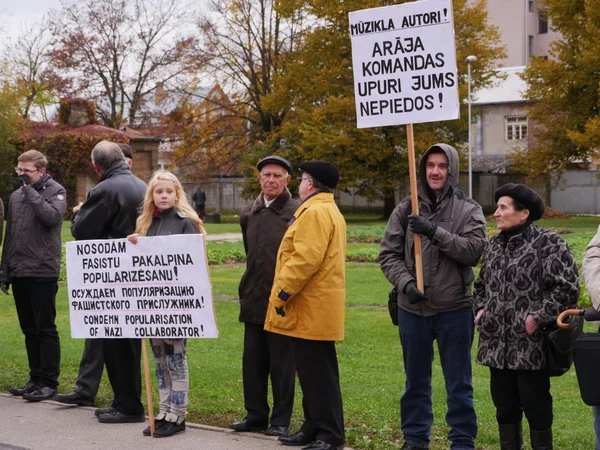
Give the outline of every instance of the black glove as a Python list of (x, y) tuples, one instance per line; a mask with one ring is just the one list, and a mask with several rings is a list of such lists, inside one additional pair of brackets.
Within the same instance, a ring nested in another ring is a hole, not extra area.
[(600, 321), (600, 312), (593, 308), (586, 308), (584, 311), (584, 319), (587, 321)]
[(10, 283), (5, 282), (1, 282), (0, 285), (0, 292), (1, 290), (4, 294), (9, 295), (9, 289)]
[(18, 180), (21, 184), (21, 186), (26, 186), (31, 184), (31, 178), (26, 174), (22, 174), (17, 177)]
[(426, 296), (418, 290), (417, 285), (415, 281), (411, 281), (406, 284), (404, 290), (404, 294), (408, 297), (409, 303), (414, 304), (424, 301), (428, 300)]
[(432, 239), (436, 229), (436, 226), (427, 219), (418, 215), (412, 214), (408, 216), (409, 222), (408, 229), (413, 232), (427, 237), (430, 239)]
[(283, 317), (285, 317), (286, 314), (283, 307), (275, 307), (277, 314)]

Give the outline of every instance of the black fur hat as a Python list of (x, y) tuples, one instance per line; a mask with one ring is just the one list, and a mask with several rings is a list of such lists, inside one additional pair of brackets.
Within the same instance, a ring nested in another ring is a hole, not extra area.
[(528, 209), (530, 213), (529, 218), (532, 220), (538, 220), (543, 216), (545, 208), (544, 203), (540, 195), (528, 186), (520, 184), (509, 183), (502, 186), (495, 191), (495, 201), (498, 202), (499, 198), (505, 196), (509, 196), (523, 205)]
[(298, 166), (300, 170), (309, 174), (316, 180), (333, 190), (337, 185), (339, 181), (339, 171), (333, 164), (322, 161), (307, 161), (302, 163)]

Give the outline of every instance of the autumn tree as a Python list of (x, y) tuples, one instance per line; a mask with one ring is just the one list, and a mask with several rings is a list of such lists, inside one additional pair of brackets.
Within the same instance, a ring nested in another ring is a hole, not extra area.
[[(341, 2), (334, 0), (310, 1), (309, 13), (317, 17), (319, 25), (314, 27), (306, 38), (306, 45), (294, 55), (294, 60), (266, 102), (278, 97), (292, 97), (288, 101), (294, 105), (294, 116), (284, 127), (289, 156), (296, 162), (302, 159), (324, 159), (336, 164), (341, 172), (340, 189), (354, 188), (358, 194), (371, 200), (384, 199), (386, 217), (390, 214), (395, 204), (395, 192), (408, 178), (405, 127), (401, 126), (364, 129), (356, 129), (356, 120), (348, 13), (356, 10), (397, 4), (397, 1), (368, 0), (353, 0)], [(503, 49), (499, 47), (500, 38), (496, 28), (487, 23), (487, 10), (485, 0), (470, 2), (466, 0), (453, 0), (459, 82), (459, 95), (462, 100), (467, 94), (465, 57), (469, 55), (477, 55), (478, 61), (472, 65), (472, 85), (475, 89), (489, 83), (494, 60), (503, 57)], [(415, 145), (417, 154), (436, 142), (447, 142), (458, 146), (467, 140), (466, 106), (461, 100), (461, 120), (415, 125)], [(297, 0), (282, 0), (280, 4), (282, 13), (293, 11), (304, 3)]]
[(248, 131), (245, 120), (235, 113), (236, 109), (229, 98), (217, 83), (206, 92), (198, 91), (197, 95), (184, 97), (177, 107), (163, 117), (163, 123), (167, 126), (166, 132), (175, 148), (173, 160), (189, 180), (197, 184), (201, 184), (208, 181), (207, 176), (218, 177), (225, 177), (234, 175), (239, 173), (242, 150), (246, 148), (248, 143)]
[(15, 41), (7, 44), (3, 51), (2, 57), (3, 63), (0, 75), (2, 79), (8, 81), (18, 92), (18, 103), (21, 116), (26, 119), (40, 119), (44, 121), (48, 121), (48, 107), (56, 103), (56, 98), (60, 84), (60, 79), (51, 70), (49, 64), (49, 52), (51, 47), (52, 39), (46, 19), (38, 23), (27, 26), (20, 32)]
[(524, 76), (528, 84), (526, 96), (532, 103), (528, 117), (535, 124), (533, 140), (528, 151), (515, 152), (511, 156), (514, 166), (520, 171), (527, 174), (530, 181), (550, 180), (549, 186), (555, 185), (572, 160), (585, 160), (600, 149), (600, 56), (598, 49), (600, 42), (600, 3), (581, 0), (543, 0), (542, 4), (554, 30), (560, 33), (562, 37), (551, 44), (550, 59), (532, 58)]
[(19, 92), (7, 81), (0, 81), (0, 196), (7, 206), (8, 199), (14, 188), (15, 177), (14, 170), (18, 154), (17, 142), (21, 134), (22, 124), (22, 120), (19, 109)]
[(86, 0), (74, 1), (64, 0), (62, 9), (52, 14), (52, 30), (58, 42), (51, 53), (53, 66), (64, 75), (67, 85), (64, 92), (70, 96), (85, 96), (95, 101), (100, 118), (106, 126), (118, 128), (126, 124), (132, 126), (140, 124), (149, 110), (158, 91), (164, 92), (191, 76), (202, 66), (203, 60), (198, 50), (197, 39), (186, 25), (193, 14), (194, 9), (189, 3), (178, 0), (108, 0), (101, 2)]
[(209, 172), (190, 171), (189, 177), (206, 178), (207, 174), (220, 176), (237, 172), (249, 148), (263, 147), (277, 135), (290, 110), (290, 105), (285, 100), (267, 103), (262, 100), (272, 92), (275, 78), (285, 71), (288, 55), (300, 48), (305, 27), (305, 17), (301, 8), (284, 17), (276, 10), (274, 0), (209, 0), (206, 13), (198, 17), (197, 25), (207, 59), (207, 74), (217, 81), (224, 95), (214, 96), (203, 94), (203, 90), (193, 85), (186, 92), (176, 112), (181, 120), (179, 124), (184, 125), (171, 134), (177, 145), (176, 157), (179, 161), (186, 160), (202, 161), (201, 167)]

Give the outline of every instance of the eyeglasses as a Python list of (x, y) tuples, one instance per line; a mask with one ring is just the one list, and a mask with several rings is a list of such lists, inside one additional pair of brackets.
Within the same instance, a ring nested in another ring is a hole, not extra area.
[(31, 174), (36, 172), (40, 170), (38, 169), (32, 170), (26, 169), (22, 169), (18, 167), (15, 167), (15, 172), (18, 174)]

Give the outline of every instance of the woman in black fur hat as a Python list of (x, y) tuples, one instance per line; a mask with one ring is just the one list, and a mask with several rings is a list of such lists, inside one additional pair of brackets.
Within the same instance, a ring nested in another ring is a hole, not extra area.
[(490, 386), (499, 426), (501, 450), (521, 450), (523, 446), (521, 421), (524, 413), (529, 423), (532, 450), (552, 450), (552, 397), (550, 393), (550, 374), (547, 367), (544, 334), (541, 328), (554, 322), (561, 311), (576, 307), (579, 296), (579, 278), (576, 264), (566, 242), (557, 234), (537, 226), (534, 222), (543, 216), (544, 204), (541, 198), (533, 189), (521, 184), (508, 184), (499, 188), (495, 194), (497, 209), (494, 214), (500, 232), (491, 239), (488, 251), (484, 253), (481, 271), (475, 285), (474, 308), (475, 320), (480, 332), (477, 362), (490, 368), (491, 377)]

